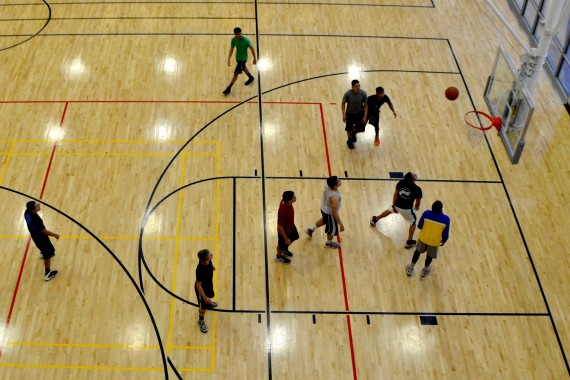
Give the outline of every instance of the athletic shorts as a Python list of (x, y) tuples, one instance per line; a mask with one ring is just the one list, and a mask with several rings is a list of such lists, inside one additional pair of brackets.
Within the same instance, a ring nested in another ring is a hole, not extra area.
[(379, 128), (379, 116), (377, 117), (369, 116), (368, 119), (368, 123), (372, 125), (377, 128)]
[(55, 254), (55, 249), (53, 245), (49, 240), (49, 237), (47, 241), (40, 241), (40, 245), (35, 240), (34, 242), (36, 246), (40, 251), (40, 252), (45, 260), (52, 258)]
[[(198, 290), (196, 284), (195, 286), (195, 291), (198, 302), (199, 307), (202, 309), (209, 309), (211, 308), (210, 304), (207, 304), (203, 299)], [(213, 298), (215, 296), (214, 292), (211, 296), (207, 294), (206, 294), (209, 298)]]
[[(288, 250), (288, 246), (286, 244), (284, 239), (278, 231), (278, 245), (280, 249), (286, 251)], [(291, 243), (299, 239), (299, 235), (296, 226), (293, 231), (287, 235), (288, 239), (292, 242)]]
[(50, 250), (45, 252), (41, 251), (41, 255), (42, 254), (44, 260), (46, 260), (50, 259), (55, 256), (55, 252)]
[(328, 235), (337, 236), (339, 231), (338, 226), (338, 225), (332, 214), (329, 214), (325, 213), (321, 210), (322, 219), (325, 224), (325, 233)]
[(247, 61), (237, 61), (236, 68), (235, 66), (234, 74), (237, 75), (241, 74), (243, 70), (245, 70)]
[(420, 240), (418, 240), (415, 250), (419, 252), (420, 253), (426, 252), (427, 250), (427, 254), (433, 259), (437, 258), (438, 247), (436, 246), (431, 246), (426, 244)]
[(414, 225), (417, 221), (417, 216), (414, 209), (403, 209), (396, 206), (391, 206), (385, 210), (391, 213), (398, 213), (403, 216), (406, 221), (411, 225)]
[(361, 112), (357, 114), (348, 113), (347, 111), (346, 116), (346, 120), (345, 131), (351, 131), (355, 130), (358, 132), (363, 132), (366, 126), (362, 124), (362, 120), (364, 116), (364, 112)]

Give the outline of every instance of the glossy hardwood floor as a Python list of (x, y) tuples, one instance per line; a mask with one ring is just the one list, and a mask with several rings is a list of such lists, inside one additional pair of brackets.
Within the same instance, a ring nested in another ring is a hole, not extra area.
[[(462, 116), (473, 108), (487, 110), (482, 95), (499, 44), (504, 45), (516, 60), (522, 49), (483, 1), (402, 0), (305, 2), (285, 1), (192, 2), (114, 1), (52, 2), (0, 2), (0, 202), (1, 206), (0, 375), (2, 379), (453, 379), (569, 379), (570, 319), (570, 270), (566, 237), (570, 224), (564, 210), (568, 200), (570, 119), (546, 75), (537, 86), (537, 107), (520, 164), (512, 166), (499, 137), (492, 132), (477, 146), (469, 144)], [(428, 277), (407, 276), (404, 269), (413, 252), (404, 248), (407, 224), (400, 216), (389, 216), (372, 228), (367, 220), (390, 204), (396, 180), (390, 173), (417, 171), (423, 192), (422, 212), (438, 198), (452, 219), (451, 235)], [(300, 231), (317, 220), (324, 179), (332, 174), (342, 178), (342, 216), (345, 226), (339, 250), (325, 250), (323, 230), (294, 242), (292, 265), (274, 263), (277, 209), (283, 190), (296, 191), (296, 223)], [(396, 119), (385, 105), (381, 115), (381, 147), (373, 146), (373, 128), (369, 125), (351, 152), (346, 145), (339, 102), (355, 77), (369, 94), (382, 85), (394, 103)], [(43, 265), (27, 231), (22, 212), (28, 199), (40, 199), (45, 227), (60, 234), (52, 267), (61, 273), (49, 283), (43, 280)], [(238, 24), (252, 40), (262, 62), (251, 68), (257, 81), (246, 87), (242, 75), (228, 96), (222, 94), (234, 71), (226, 62), (233, 28)], [(214, 252), (217, 311), (206, 313), (207, 335), (199, 332), (194, 285), (198, 251), (204, 247)], [(506, 1), (494, 0), (505, 16), (523, 34)], [(450, 103), (442, 94), (449, 85), (460, 89), (460, 98)], [(438, 325), (421, 324), (424, 316), (434, 316)]]

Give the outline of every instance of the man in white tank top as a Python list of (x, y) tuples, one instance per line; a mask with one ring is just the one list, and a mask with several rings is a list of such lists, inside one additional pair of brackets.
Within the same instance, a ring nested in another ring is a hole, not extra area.
[(327, 241), (324, 246), (327, 248), (340, 248), (340, 243), (333, 241), (333, 237), (338, 235), (338, 232), (344, 232), (344, 227), (339, 215), (339, 211), (341, 207), (342, 201), (341, 195), (338, 189), (341, 185), (340, 179), (336, 176), (332, 176), (327, 179), (327, 184), (324, 189), (321, 204), (321, 218), (315, 222), (315, 224), (305, 230), (305, 232), (311, 238), (314, 231), (321, 226), (325, 226), (325, 232), (327, 235)]

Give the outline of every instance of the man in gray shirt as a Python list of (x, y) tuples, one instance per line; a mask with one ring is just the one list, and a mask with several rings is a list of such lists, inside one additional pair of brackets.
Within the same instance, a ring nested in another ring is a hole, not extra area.
[(350, 149), (354, 149), (354, 142), (357, 142), (356, 134), (364, 131), (367, 121), (368, 112), (367, 95), (365, 91), (360, 89), (360, 84), (358, 80), (354, 80), (351, 82), (352, 88), (345, 93), (343, 97), (341, 106), (343, 118), (343, 122), (346, 122), (345, 129), (347, 136), (347, 144)]

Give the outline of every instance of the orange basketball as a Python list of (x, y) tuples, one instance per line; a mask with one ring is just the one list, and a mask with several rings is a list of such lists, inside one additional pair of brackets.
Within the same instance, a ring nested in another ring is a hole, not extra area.
[(448, 100), (452, 100), (452, 101), (458, 98), (459, 94), (459, 90), (455, 87), (448, 87), (445, 92), (445, 95)]

